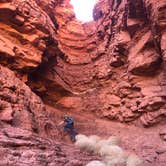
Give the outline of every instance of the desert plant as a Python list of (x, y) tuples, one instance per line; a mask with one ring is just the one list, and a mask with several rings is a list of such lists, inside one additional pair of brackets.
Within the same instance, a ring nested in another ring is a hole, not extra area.
[(90, 138), (88, 139), (94, 140), (96, 143), (102, 139), (98, 136), (96, 135), (92, 135), (88, 137)]
[(96, 144), (99, 139), (100, 139), (99, 137), (94, 135), (89, 137), (88, 137), (84, 135), (78, 135), (77, 134), (76, 139), (75, 145), (79, 147), (80, 149), (85, 150), (88, 152), (93, 153), (94, 153)]
[(95, 161), (92, 161), (85, 165), (88, 166), (107, 166), (102, 162), (97, 160), (93, 160)]
[(127, 159), (126, 166), (142, 166), (142, 162), (137, 155), (133, 154), (130, 154)]
[(110, 156), (112, 155), (108, 156), (104, 156), (103, 158), (103, 162), (107, 165), (105, 166), (126, 166), (126, 159), (127, 157), (125, 153), (124, 152), (120, 154), (115, 156), (116, 155)]
[(77, 134), (75, 138), (76, 140), (75, 145), (79, 147), (80, 149), (85, 150), (87, 149), (88, 144), (89, 140), (87, 136), (80, 134), (78, 136)]
[(94, 153), (100, 155), (102, 158), (103, 162), (95, 160), (90, 162), (85, 166), (140, 166), (142, 165), (142, 161), (136, 155), (132, 154), (128, 154), (127, 152), (123, 151), (121, 147), (117, 146), (121, 143), (120, 142), (119, 138), (115, 137), (116, 136), (111, 136), (107, 139), (105, 139), (101, 140), (99, 136), (93, 135), (88, 137), (80, 134), (76, 136), (76, 140), (75, 145), (79, 147), (79, 148), (88, 152)]
[(119, 146), (115, 145), (109, 146), (111, 145), (106, 145), (102, 146), (99, 152), (100, 156), (112, 156), (114, 158), (118, 157), (118, 156), (123, 154), (123, 151)]
[(110, 136), (107, 140), (109, 145), (120, 145), (120, 138), (119, 138), (115, 136)]
[(99, 154), (100, 149), (104, 146), (107, 145), (105, 146), (114, 145), (119, 145), (120, 143), (120, 139), (119, 138), (114, 136), (111, 136), (107, 139), (99, 140), (97, 143), (95, 149), (96, 147), (95, 152), (97, 154)]

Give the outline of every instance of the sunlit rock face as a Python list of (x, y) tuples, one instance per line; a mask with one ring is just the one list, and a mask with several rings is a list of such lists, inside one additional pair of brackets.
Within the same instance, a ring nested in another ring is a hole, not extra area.
[(47, 1), (43, 0), (39, 1), (25, 1), (16, 1), (5, 1), (1, 2), (0, 11), (1, 16), (6, 16), (0, 18), (0, 33), (1, 37), (0, 54), (0, 63), (15, 71), (18, 76), (32, 88), (34, 92), (41, 96), (45, 102), (49, 103), (55, 106), (59, 106), (79, 111), (92, 112), (100, 117), (104, 117), (123, 122), (133, 122), (149, 126), (156, 123), (165, 121), (166, 115), (166, 72), (165, 65), (166, 61), (165, 30), (165, 1), (141, 0), (113, 0), (109, 1), (105, 0), (99, 0), (93, 11), (94, 21), (88, 22), (82, 22), (76, 18), (73, 8), (69, 0), (59, 1)]

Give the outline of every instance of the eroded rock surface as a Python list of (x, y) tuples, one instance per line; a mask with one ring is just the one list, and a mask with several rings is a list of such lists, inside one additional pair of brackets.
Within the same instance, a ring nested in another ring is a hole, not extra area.
[[(166, 121), (166, 103), (165, 92), (166, 88), (165, 47), (165, 1), (155, 1), (151, 0), (113, 1), (101, 0), (96, 5), (93, 13), (95, 21), (83, 24), (75, 18), (73, 10), (68, 0), (56, 5), (54, 12), (58, 27), (56, 37), (59, 49), (64, 53), (60, 56), (57, 56), (49, 61), (45, 68), (40, 69), (34, 75), (36, 83), (36, 76), (40, 77), (37, 80), (39, 87), (39, 94), (48, 102), (52, 104), (69, 108), (66, 104), (67, 98), (72, 103), (76, 103), (78, 110), (90, 112), (94, 112), (101, 117), (106, 117), (112, 120), (117, 120), (123, 122), (137, 121), (145, 126), (150, 126), (156, 123)], [(31, 87), (35, 89), (35, 85), (31, 81)]]
[(11, 124), (13, 126), (23, 129), (29, 130), (30, 131), (41, 132), (43, 131), (47, 116), (46, 115), (45, 107), (43, 103), (40, 98), (33, 93), (29, 87), (25, 85), (22, 81), (18, 79), (12, 71), (2, 66), (0, 66), (0, 86), (1, 84), (0, 93), (0, 120), (5, 123)]
[[(0, 2), (0, 59), (0, 63), (4, 65), (17, 72), (20, 78), (25, 82), (27, 81), (27, 73), (33, 71), (36, 67), (40, 65), (42, 61), (47, 60), (50, 54), (53, 56), (55, 55), (56, 44), (54, 39), (56, 31), (56, 27), (54, 23), (45, 11), (36, 3), (39, 1), (20, 0), (22, 1), (16, 0), (11, 1), (5, 0)], [(53, 43), (54, 45), (54, 49), (50, 48)], [(53, 4), (49, 3), (53, 6)], [(49, 12), (49, 10), (46, 11)], [(49, 47), (49, 52), (48, 50)]]
[[(38, 94), (47, 102), (53, 105), (57, 104), (69, 108), (66, 104), (61, 101), (67, 101), (67, 97), (72, 98), (72, 102), (78, 105), (77, 110), (95, 112), (102, 117), (106, 117), (123, 122), (139, 120), (143, 125), (148, 126), (161, 121), (165, 120), (166, 109), (165, 92), (166, 87), (165, 64), (165, 1), (158, 2), (156, 7), (156, 2), (148, 0), (144, 1), (140, 0), (130, 1), (111, 1), (101, 0), (94, 8), (94, 21), (82, 24), (79, 20), (76, 20), (70, 1), (66, 0), (62, 2), (54, 1), (16, 1), (5, 1), (1, 3), (0, 13), (1, 15), (1, 32), (1, 63), (15, 71), (21, 79), (29, 84), (34, 91)], [(3, 15), (6, 15), (5, 20)]]
[(66, 166), (83, 165), (93, 159), (97, 159), (97, 157), (92, 155), (84, 154), (77, 149), (73, 146), (68, 145), (57, 142), (56, 133), (54, 133), (54, 140), (48, 132), (49, 127), (56, 128), (54, 119), (53, 126), (50, 126), (51, 120), (49, 117), (49, 114), (40, 98), (33, 93), (28, 86), (18, 79), (12, 71), (0, 65), (0, 155), (1, 159), (0, 164), (2, 166), (12, 165), (13, 166), (28, 166), (55, 165), (59, 166), (66, 165)]
[[(151, 126), (157, 123), (165, 124), (166, 120), (166, 19), (166, 0), (99, 0), (93, 11), (94, 21), (86, 23), (82, 23), (76, 18), (69, 0), (52, 0), (48, 1), (44, 0), (2, 0), (0, 4), (0, 104), (0, 153), (2, 165), (40, 165), (43, 163), (47, 165), (68, 165), (82, 165), (92, 159), (81, 153), (76, 157), (77, 150), (68, 155), (70, 148), (53, 141), (56, 137), (54, 129), (55, 122), (52, 121), (42, 101), (37, 95), (41, 97), (43, 101), (57, 107), (86, 114), (91, 113), (96, 115), (101, 118), (105, 118), (122, 122), (131, 122), (137, 125)], [(157, 159), (164, 164), (165, 149), (159, 148), (150, 158), (151, 152), (144, 152), (148, 157), (149, 162), (153, 165), (155, 159), (157, 154), (162, 154)], [(158, 134), (163, 142), (165, 140), (165, 129)]]

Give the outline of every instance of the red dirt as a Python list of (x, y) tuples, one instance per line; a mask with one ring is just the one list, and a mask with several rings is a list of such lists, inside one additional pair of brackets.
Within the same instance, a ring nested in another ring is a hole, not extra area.
[[(67, 114), (73, 117), (75, 121), (75, 125), (77, 132), (87, 135), (97, 135), (103, 138), (105, 138), (111, 135), (113, 135), (118, 136), (121, 140), (121, 146), (126, 150), (130, 152), (132, 152), (136, 154), (141, 158), (142, 158), (144, 162), (143, 166), (165, 166), (166, 158), (166, 142), (163, 141), (160, 137), (160, 131), (165, 130), (166, 126), (165, 124), (161, 125), (157, 125), (153, 127), (149, 128), (143, 128), (138, 126), (127, 124), (125, 124), (119, 123), (104, 119), (98, 119), (95, 115), (89, 114), (82, 112), (72, 112), (63, 110), (59, 110), (49, 106), (47, 106), (47, 110), (53, 114), (52, 119), (54, 119), (57, 123), (64, 119), (63, 118), (63, 114)], [(70, 142), (68, 136), (63, 137), (59, 136), (58, 138), (60, 142), (64, 142), (68, 144), (70, 144)], [(72, 153), (72, 148), (70, 150)]]

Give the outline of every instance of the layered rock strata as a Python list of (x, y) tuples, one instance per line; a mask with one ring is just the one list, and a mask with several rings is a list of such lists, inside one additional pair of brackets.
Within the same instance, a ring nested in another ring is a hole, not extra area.
[(140, 0), (124, 1), (109, 1), (103, 0), (98, 2), (94, 9), (94, 21), (86, 23), (82, 23), (76, 19), (69, 1), (66, 0), (59, 4), (55, 8), (55, 15), (58, 25), (57, 36), (58, 46), (65, 55), (62, 57), (58, 56), (55, 62), (51, 62), (52, 67), (48, 69), (44, 77), (61, 85), (64, 89), (68, 90), (71, 94), (64, 93), (64, 97), (55, 98), (54, 101), (58, 101), (57, 104), (69, 108), (90, 112), (94, 112), (101, 117), (106, 117), (113, 120), (117, 120), (123, 122), (137, 121), (146, 126), (165, 121), (166, 109), (166, 102), (165, 93), (166, 89), (165, 64), (165, 28), (166, 24), (165, 19), (165, 8), (166, 2), (148, 0), (144, 1)]
[(2, 166), (11, 165), (16, 166), (27, 166), (32, 165), (36, 166), (45, 165), (55, 165), (59, 166), (66, 165), (66, 166), (83, 165), (92, 160), (98, 158), (95, 156), (87, 156), (87, 154), (83, 154), (77, 149), (72, 146), (63, 144), (57, 142), (58, 136), (55, 125), (56, 125), (56, 120), (52, 121), (49, 114), (40, 98), (33, 93), (28, 86), (18, 79), (14, 73), (10, 70), (0, 65), (0, 155), (1, 159), (0, 164)]
[[(43, 101), (52, 105), (68, 110), (86, 113), (90, 113), (113, 120), (124, 122), (131, 122), (146, 126), (150, 126), (157, 123), (161, 123), (165, 126), (166, 118), (166, 19), (166, 1), (152, 0), (99, 0), (94, 9), (93, 13), (94, 21), (83, 23), (76, 19), (71, 5), (69, 0), (0, 0), (0, 127), (0, 154), (1, 160), (0, 165), (58, 165), (85, 165), (87, 162), (97, 158), (81, 153), (78, 149), (53, 141), (58, 139), (56, 127), (56, 116), (52, 116), (45, 107)], [(165, 149), (160, 149), (157, 153), (162, 155), (161, 160), (165, 165)], [(161, 140), (166, 141), (166, 132), (163, 130), (159, 133)], [(151, 164), (153, 164), (157, 157), (152, 157)], [(147, 153), (149, 157), (152, 154)]]
[(165, 1), (141, 0), (113, 0), (109, 1), (105, 0), (100, 0), (95, 6), (93, 13), (94, 21), (86, 23), (83, 23), (76, 19), (71, 5), (69, 0), (59, 1), (29, 1), (25, 0), (19, 1), (15, 0), (11, 1), (4, 0), (0, 6), (0, 31), (1, 35), (0, 62), (15, 72), (19, 78), (26, 82), (28, 81), (28, 85), (48, 103), (82, 111), (93, 112), (101, 117), (106, 117), (112, 120), (117, 120), (123, 122), (137, 121), (146, 126), (165, 121), (166, 109), (166, 99), (165, 94), (166, 89), (165, 48)]

